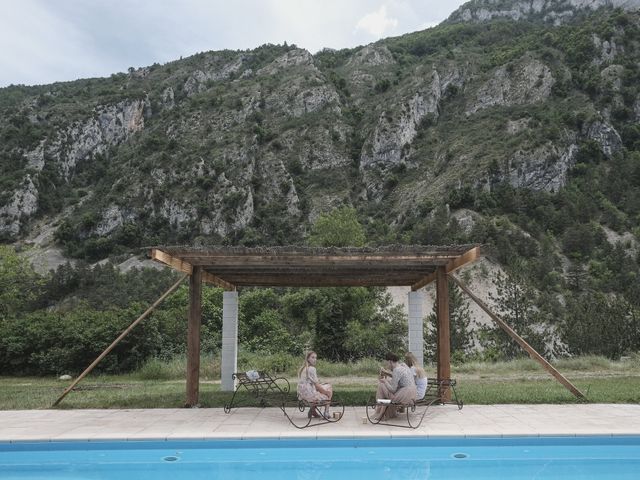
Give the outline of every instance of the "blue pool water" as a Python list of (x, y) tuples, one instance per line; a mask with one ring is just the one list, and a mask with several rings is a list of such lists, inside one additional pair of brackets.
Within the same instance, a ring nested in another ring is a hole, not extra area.
[(608, 479), (623, 480), (640, 478), (640, 436), (623, 437), (566, 437), (460, 438), (430, 439), (422, 438), (388, 439), (266, 440), (119, 442), (68, 442), (0, 444), (0, 479), (114, 479), (157, 480), (208, 479), (268, 480), (283, 479), (309, 480), (332, 479), (400, 480), (423, 479), (560, 479), (565, 480), (588, 479)]

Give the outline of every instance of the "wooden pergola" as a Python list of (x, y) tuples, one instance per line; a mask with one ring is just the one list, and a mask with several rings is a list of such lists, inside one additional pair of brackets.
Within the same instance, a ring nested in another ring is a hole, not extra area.
[[(187, 351), (187, 405), (198, 404), (199, 381), (201, 304), (201, 283), (205, 282), (221, 287), (227, 292), (234, 292), (239, 286), (281, 287), (409, 286), (414, 293), (435, 280), (437, 293), (437, 378), (450, 378), (450, 337), (447, 275), (480, 257), (480, 247), (476, 244), (445, 246), (395, 246), (372, 248), (263, 247), (259, 248), (225, 247), (206, 248), (184, 247), (159, 247), (151, 249), (151, 258), (190, 276), (190, 296)], [(235, 368), (237, 349), (237, 299), (236, 295), (235, 313), (223, 316), (222, 389), (230, 389), (225, 384), (226, 378)], [(413, 352), (422, 357), (422, 314), (414, 331), (419, 331), (420, 352)], [(234, 352), (229, 354), (231, 358), (225, 366), (225, 350)], [(233, 311), (232, 299), (222, 307)], [(236, 324), (234, 333), (232, 324), (234, 314)]]
[(476, 245), (456, 245), (452, 246), (407, 246), (368, 248), (351, 248), (269, 247), (255, 248), (233, 247), (200, 248), (186, 247), (160, 247), (151, 249), (151, 258), (190, 275), (197, 269), (202, 270), (202, 281), (230, 290), (243, 286), (298, 287), (377, 286), (409, 286), (415, 291), (435, 280), (438, 269), (445, 273), (449, 273), (468, 263), (475, 261), (480, 255), (480, 247)]
[[(151, 258), (185, 274), (125, 330), (114, 341), (62, 394), (52, 405), (57, 405), (106, 355), (188, 277), (190, 285), (187, 342), (186, 406), (198, 405), (199, 388), (200, 340), (202, 282), (224, 288), (221, 377), (221, 391), (232, 391), (234, 386), (232, 374), (236, 371), (237, 357), (238, 303), (237, 286), (288, 287), (406, 286), (410, 287), (409, 298), (409, 348), (421, 361), (423, 348), (423, 318), (421, 289), (432, 282), (436, 281), (437, 343), (437, 379), (450, 379), (450, 338), (448, 278), (456, 283), (503, 330), (560, 383), (577, 397), (584, 400), (584, 395), (473, 293), (452, 272), (480, 258), (480, 245), (473, 244), (446, 246), (392, 246), (373, 248), (333, 248), (277, 247), (246, 248), (238, 247), (158, 247), (151, 250)], [(448, 389), (440, 393), (443, 399), (451, 400)]]

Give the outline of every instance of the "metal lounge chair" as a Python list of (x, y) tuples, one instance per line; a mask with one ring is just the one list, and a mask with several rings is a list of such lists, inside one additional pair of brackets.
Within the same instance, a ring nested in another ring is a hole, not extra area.
[[(425, 394), (425, 398), (429, 396), (440, 398), (440, 404), (453, 404), (457, 405), (460, 411), (463, 407), (463, 401), (459, 399), (455, 389), (456, 383), (456, 379), (437, 379), (428, 382), (428, 386)], [(453, 394), (454, 401), (444, 401), (445, 394), (449, 389)]]
[(238, 407), (237, 400), (243, 396), (237, 396), (239, 392), (244, 392), (249, 394), (249, 396), (258, 401), (259, 406), (264, 407), (271, 405), (275, 405), (279, 406), (283, 404), (290, 390), (290, 385), (288, 380), (283, 377), (273, 377), (266, 372), (262, 371), (251, 371), (247, 372), (238, 372), (233, 374), (233, 378), (238, 381), (230, 402), (224, 406), (225, 413), (230, 413), (231, 409)]
[[(309, 402), (299, 399), (295, 402), (283, 403), (281, 407), (284, 414), (293, 426), (299, 429), (325, 424), (338, 422), (343, 418), (344, 414), (345, 406), (334, 398), (330, 401), (314, 402)], [(309, 409), (307, 415), (303, 416), (294, 415), (296, 410), (302, 413)], [(329, 415), (325, 417), (322, 413), (327, 406), (329, 410)], [(321, 416), (315, 417), (312, 414), (314, 409)], [(286, 412), (288, 408), (291, 413)]]
[[(457, 405), (459, 410), (463, 408), (463, 402), (459, 400), (455, 389), (456, 379), (435, 379), (428, 381), (427, 389), (423, 398), (407, 404), (403, 404), (385, 400), (382, 401), (375, 399), (367, 404), (366, 409), (366, 414), (370, 423), (377, 425), (384, 425), (405, 428), (411, 428), (415, 429), (420, 426), (428, 410), (432, 405), (439, 404), (453, 404)], [(398, 408), (400, 411), (398, 417), (402, 416), (402, 408), (406, 416), (406, 425), (399, 423), (393, 423), (383, 420), (386, 412), (388, 408)], [(448, 390), (452, 391), (455, 401), (447, 403), (444, 399)], [(383, 407), (382, 414), (379, 418), (374, 416), (376, 407)]]
[[(300, 429), (312, 426), (340, 421), (344, 413), (344, 406), (337, 401), (312, 403), (294, 399), (289, 399), (290, 387), (289, 381), (283, 377), (274, 377), (263, 371), (250, 371), (246, 372), (235, 372), (232, 377), (238, 382), (230, 402), (224, 406), (225, 413), (230, 413), (231, 409), (239, 407), (239, 401), (244, 400), (247, 396), (258, 403), (259, 407), (278, 406), (293, 426)], [(295, 410), (303, 412), (307, 409), (316, 409), (322, 412), (327, 405), (332, 410), (330, 416), (326, 417), (322, 416), (316, 417), (309, 413), (301, 418), (295, 415)]]

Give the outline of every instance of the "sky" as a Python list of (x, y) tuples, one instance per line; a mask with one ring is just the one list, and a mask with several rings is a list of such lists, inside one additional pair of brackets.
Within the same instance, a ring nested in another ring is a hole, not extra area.
[(425, 29), (438, 25), (466, 0), (0, 0), (0, 87), (15, 84), (35, 85), (93, 77), (102, 77), (155, 63), (161, 64), (204, 51), (228, 49), (252, 49), (265, 43), (280, 44), (287, 42), (315, 53), (325, 47), (337, 49), (366, 45), (379, 39)]

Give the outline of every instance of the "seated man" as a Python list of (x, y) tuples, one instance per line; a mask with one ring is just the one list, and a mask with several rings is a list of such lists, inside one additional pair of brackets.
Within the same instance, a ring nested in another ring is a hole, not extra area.
[[(415, 401), (417, 393), (413, 373), (405, 363), (399, 361), (399, 357), (392, 353), (388, 353), (385, 357), (388, 363), (388, 368), (391, 373), (391, 378), (381, 374), (378, 381), (378, 386), (376, 396), (377, 399), (389, 399), (393, 402), (399, 404), (410, 404)], [(376, 408), (376, 420), (394, 418), (397, 413), (397, 407), (394, 405), (378, 405)]]

